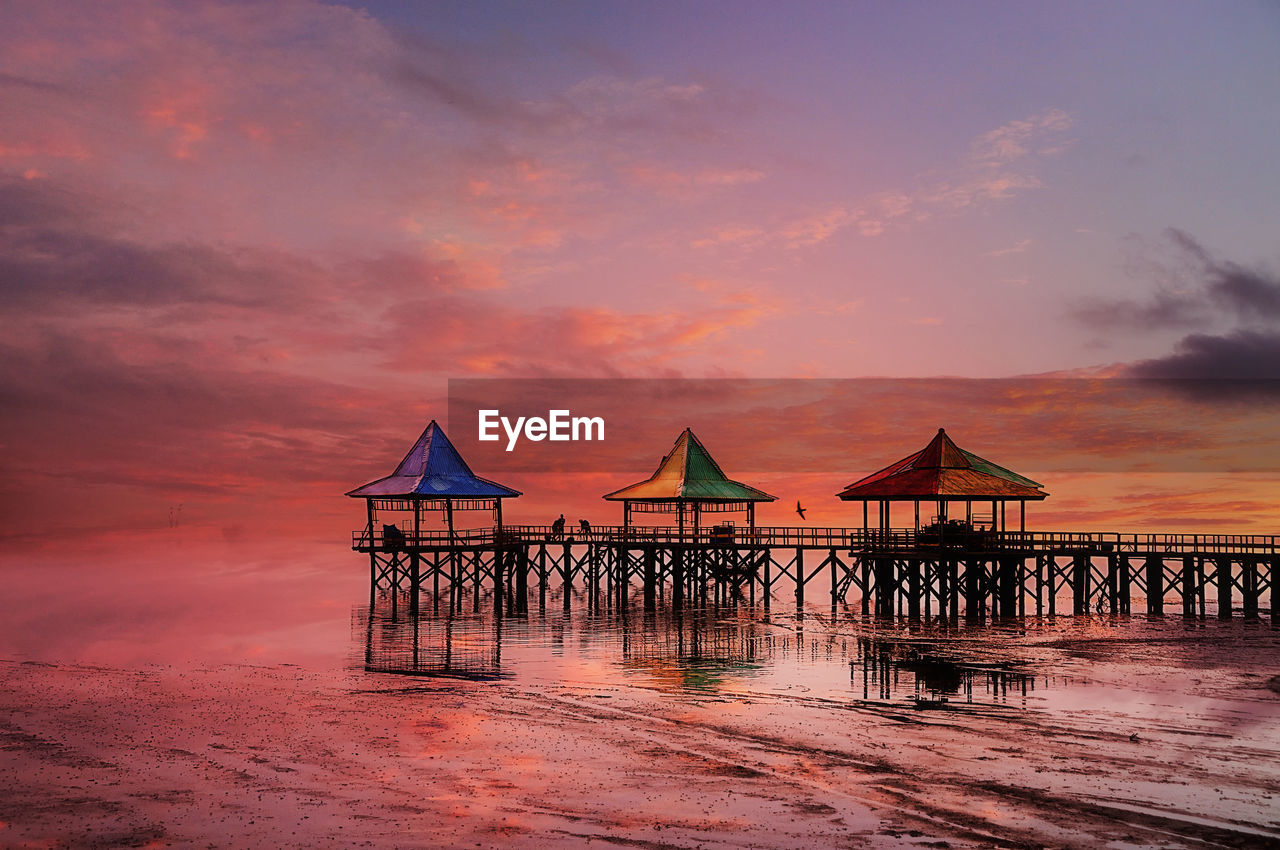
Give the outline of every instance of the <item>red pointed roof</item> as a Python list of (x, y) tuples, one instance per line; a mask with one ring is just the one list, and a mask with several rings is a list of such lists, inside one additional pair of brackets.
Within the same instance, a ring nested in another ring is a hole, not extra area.
[(678, 500), (697, 501), (774, 501), (776, 497), (744, 484), (728, 479), (716, 462), (691, 430), (686, 428), (677, 440), (669, 454), (664, 457), (655, 473), (647, 480), (608, 494), (603, 497), (608, 500), (654, 501)]
[(985, 500), (1016, 501), (1043, 500), (1048, 494), (1041, 489), (1041, 484), (959, 448), (941, 427), (937, 434), (924, 449), (850, 485), (837, 496), (843, 500)]

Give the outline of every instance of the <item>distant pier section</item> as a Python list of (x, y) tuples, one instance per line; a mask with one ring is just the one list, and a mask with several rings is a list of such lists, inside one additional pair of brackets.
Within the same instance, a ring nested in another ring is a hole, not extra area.
[[(353, 534), (352, 548), (369, 556), (371, 606), (379, 593), (416, 614), (422, 603), (476, 611), (489, 604), (500, 615), (518, 616), (557, 598), (566, 609), (577, 603), (599, 612), (642, 602), (645, 609), (758, 601), (767, 608), (784, 593), (800, 604), (826, 598), (834, 609), (851, 604), (874, 616), (981, 621), (991, 618), (1094, 613), (1131, 614), (1135, 599), (1146, 613), (1204, 616), (1211, 607), (1219, 618), (1264, 616), (1280, 626), (1274, 578), (1280, 535), (1154, 534), (1028, 531), (1025, 505), (1047, 498), (1041, 484), (958, 447), (941, 428), (923, 449), (851, 484), (837, 496), (861, 507), (861, 527), (756, 526), (755, 505), (776, 497), (728, 477), (691, 429), (683, 431), (650, 478), (603, 496), (622, 505), (620, 525), (566, 527), (563, 518), (548, 526), (505, 525), (501, 503), (522, 493), (474, 474), (434, 420), (391, 474), (347, 493), (366, 502), (366, 526)], [(911, 526), (893, 526), (909, 505)], [(1013, 505), (1017, 507), (1017, 528), (1008, 527)]]

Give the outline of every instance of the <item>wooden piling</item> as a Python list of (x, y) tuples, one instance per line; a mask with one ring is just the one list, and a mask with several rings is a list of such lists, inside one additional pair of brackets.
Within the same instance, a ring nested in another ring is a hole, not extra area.
[(1181, 598), (1184, 617), (1194, 617), (1196, 612), (1196, 584), (1195, 561), (1194, 557), (1187, 555), (1181, 559)]
[(1132, 571), (1129, 556), (1125, 554), (1119, 556), (1118, 565), (1118, 600), (1121, 614), (1128, 616), (1131, 612), (1131, 597)]
[(1228, 556), (1220, 556), (1215, 559), (1216, 567), (1216, 577), (1218, 596), (1218, 619), (1230, 619), (1232, 612), (1232, 559)]
[(1073, 615), (1087, 614), (1089, 610), (1091, 567), (1090, 557), (1084, 553), (1077, 553), (1073, 558)]
[(1259, 588), (1258, 583), (1258, 562), (1252, 558), (1243, 560), (1241, 565), (1242, 603), (1242, 614), (1247, 619), (1256, 619), (1258, 615)]
[(682, 547), (676, 547), (672, 553), (672, 593), (671, 597), (672, 607), (678, 611), (683, 608), (684, 598), (684, 551)]
[(912, 620), (919, 620), (921, 611), (920, 605), (921, 599), (921, 562), (916, 559), (910, 559), (907, 564), (907, 595), (908, 617)]
[(654, 546), (646, 546), (643, 552), (643, 603), (645, 611), (656, 611), (656, 552)]
[(501, 617), (504, 611), (505, 589), (504, 591), (505, 580), (504, 571), (505, 551), (501, 549), (495, 549), (493, 555), (493, 575), (492, 580), (493, 588), (494, 611), (496, 616)]
[(1155, 555), (1148, 555), (1145, 563), (1147, 591), (1147, 614), (1159, 615), (1164, 613), (1164, 571), (1162, 558)]
[(802, 607), (804, 603), (805, 589), (805, 571), (803, 555), (804, 549), (800, 547), (796, 547), (795, 552), (794, 568), (795, 578), (795, 598), (797, 607)]

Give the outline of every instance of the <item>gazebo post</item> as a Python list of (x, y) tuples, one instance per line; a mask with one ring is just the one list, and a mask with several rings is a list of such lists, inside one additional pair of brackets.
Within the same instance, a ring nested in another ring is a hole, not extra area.
[(450, 544), (455, 540), (455, 530), (454, 525), (452, 497), (446, 497), (446, 518)]
[(495, 521), (495, 527), (498, 532), (501, 532), (503, 524), (502, 511), (502, 498), (495, 498), (495, 507), (494, 511)]
[(623, 521), (624, 519), (623, 527), (624, 537), (628, 534), (630, 527), (630, 522), (631, 502), (625, 499), (623, 503), (624, 509)]
[(1019, 500), (1020, 510), (1020, 520), (1019, 531), (1023, 536), (1025, 533), (1025, 500)]
[(680, 539), (683, 541), (685, 526), (685, 502), (682, 500), (677, 500), (678, 512), (678, 522)]
[(748, 502), (748, 521), (750, 530), (754, 532), (755, 526), (755, 517), (754, 502)]
[(920, 526), (919, 507), (919, 500), (914, 500), (913, 504), (914, 508), (914, 528), (917, 532)]

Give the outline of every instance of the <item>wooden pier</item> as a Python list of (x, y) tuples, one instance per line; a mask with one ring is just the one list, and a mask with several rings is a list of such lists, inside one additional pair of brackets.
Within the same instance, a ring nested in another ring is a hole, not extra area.
[(698, 606), (740, 600), (769, 606), (781, 594), (792, 594), (797, 605), (827, 599), (832, 606), (858, 604), (864, 613), (888, 617), (970, 619), (1097, 613), (1131, 614), (1138, 599), (1138, 612), (1203, 616), (1212, 608), (1218, 618), (1269, 616), (1272, 625), (1280, 625), (1275, 577), (1280, 535), (1074, 533), (1021, 531), (988, 532), (957, 543), (941, 544), (912, 529), (769, 527), (724, 531), (605, 526), (574, 536), (552, 526), (515, 526), (467, 531), (396, 532), (388, 536), (372, 525), (353, 534), (352, 548), (370, 556), (370, 596), (383, 590), (415, 611), (425, 590), (435, 602), (478, 611), (486, 603), (500, 614), (519, 615), (557, 595), (566, 609), (577, 599), (594, 611), (630, 605), (637, 594), (644, 608)]

